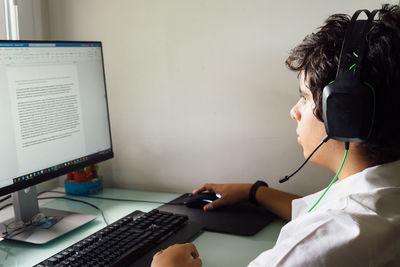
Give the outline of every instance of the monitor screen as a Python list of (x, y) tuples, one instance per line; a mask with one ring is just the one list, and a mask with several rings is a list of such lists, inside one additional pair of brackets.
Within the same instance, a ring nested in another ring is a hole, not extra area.
[(0, 138), (0, 196), (22, 189), (109, 158), (113, 156), (108, 110), (101, 42), (0, 41), (0, 121), (1, 125)]

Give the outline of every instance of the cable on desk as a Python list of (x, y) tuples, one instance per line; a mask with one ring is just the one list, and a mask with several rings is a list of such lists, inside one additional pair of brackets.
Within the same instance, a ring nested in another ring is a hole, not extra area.
[[(128, 199), (122, 199), (103, 197), (93, 196), (89, 195), (73, 194), (67, 194), (66, 192), (51, 190), (47, 190), (39, 193), (37, 194), (40, 195), (46, 193), (56, 193), (73, 196), (85, 197), (89, 198), (106, 200), (117, 201), (126, 201), (133, 202), (150, 203), (159, 204), (178, 205), (183, 205), (183, 203), (173, 203), (156, 201)], [(12, 205), (12, 203), (10, 203), (0, 207), (0, 211), (5, 208)], [(68, 200), (76, 201), (78, 201), (74, 199), (70, 199)], [(11, 195), (10, 194), (7, 198), (11, 197)], [(49, 197), (52, 198), (58, 198), (56, 197)], [(82, 202), (87, 203), (87, 202), (82, 201)], [(98, 209), (97, 206), (96, 209)]]
[[(85, 201), (81, 200), (74, 199), (66, 197), (45, 197), (41, 198), (38, 198), (38, 200), (53, 199), (63, 199), (78, 202), (88, 205), (98, 210), (99, 210), (106, 225), (110, 225), (109, 224), (106, 219), (102, 210), (98, 207), (97, 206)], [(0, 207), (0, 210), (4, 209), (4, 208), (12, 205), (12, 203), (10, 203)], [(3, 237), (5, 237), (8, 235), (12, 234), (13, 233), (9, 233), (5, 232), (4, 234), (3, 232)], [(23, 230), (17, 233), (16, 234), (22, 233), (25, 230)], [(7, 227), (6, 228), (7, 230)]]
[(0, 211), (5, 208), (9, 206), (13, 205), (13, 203), (9, 203), (5, 205), (0, 207)]
[[(88, 205), (100, 211), (102, 215), (103, 219), (108, 226), (108, 223), (106, 219), (105, 218), (103, 211), (98, 207), (88, 202), (80, 200), (64, 197), (45, 197), (43, 198), (38, 198), (38, 200), (51, 199), (64, 199), (72, 201), (80, 202)], [(12, 203), (9, 203), (5, 205), (0, 207), (0, 211), (5, 208), (12, 205)]]
[(3, 202), (8, 199), (11, 198), (11, 195), (9, 195), (5, 197), (1, 199), (0, 198), (0, 203)]
[(44, 213), (40, 212), (31, 217), (31, 219), (27, 221), (17, 220), (12, 221), (6, 224), (2, 223), (5, 229), (4, 233), (2, 233), (6, 236), (4, 237), (15, 236), (23, 232), (27, 231), (28, 227), (33, 226), (39, 226), (48, 221), (50, 219)]
[[(4, 246), (0, 246), (0, 251), (4, 251), (6, 256), (2, 258), (0, 258), (0, 262), (3, 264), (1, 265), (2, 267), (4, 263), (5, 264), (8, 266), (18, 266), (18, 261), (17, 257), (15, 253), (13, 253), (12, 248), (11, 248)], [(10, 265), (10, 264), (8, 259), (13, 257), (14, 259), (15, 257), (14, 263), (15, 263), (14, 265)]]
[(82, 200), (74, 199), (66, 197), (44, 197), (42, 198), (38, 198), (38, 200), (51, 199), (64, 199), (77, 202), (83, 203), (88, 205), (100, 211), (101, 214), (106, 225), (110, 225), (109, 224), (106, 219), (102, 210), (98, 207), (97, 206), (90, 203)]
[[(38, 195), (49, 192), (50, 193), (58, 193), (67, 195), (71, 196), (75, 196), (91, 198), (98, 199), (106, 200), (119, 201), (140, 202), (145, 203), (166, 204), (170, 204), (168, 205), (172, 204), (167, 202), (153, 201), (146, 200), (126, 199), (120, 199), (104, 197), (94, 196), (90, 195), (74, 194), (69, 194), (65, 192), (52, 190), (47, 190), (49, 191), (44, 191), (40, 193)], [(172, 205), (174, 205), (173, 203)]]

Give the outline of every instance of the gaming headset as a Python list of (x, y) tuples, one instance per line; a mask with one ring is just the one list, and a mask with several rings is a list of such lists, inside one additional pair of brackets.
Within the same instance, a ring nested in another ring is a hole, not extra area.
[[(323, 117), (326, 131), (329, 138), (345, 142), (360, 142), (365, 140), (371, 135), (375, 114), (375, 92), (373, 86), (367, 82), (361, 80), (361, 75), (363, 67), (367, 43), (366, 36), (371, 28), (373, 19), (378, 10), (370, 12), (367, 10), (358, 10), (353, 15), (346, 31), (340, 54), (339, 63), (335, 80), (324, 87), (322, 97), (322, 105)], [(356, 20), (361, 12), (365, 12), (368, 16), (368, 20)]]
[[(375, 89), (370, 83), (361, 80), (361, 75), (363, 67), (367, 44), (366, 37), (372, 26), (372, 22), (378, 10), (371, 11), (365, 10), (358, 10), (353, 15), (347, 27), (341, 50), (337, 72), (335, 80), (331, 82), (323, 88), (322, 99), (322, 107), (324, 123), (327, 135), (315, 149), (311, 153), (298, 169), (291, 174), (284, 177), (279, 180), (280, 183), (286, 182), (301, 169), (321, 146), (330, 139), (333, 139), (345, 142), (345, 148), (346, 152), (339, 170), (329, 186), (321, 197), (323, 196), (337, 178), (343, 166), (349, 147), (349, 142), (361, 142), (367, 139), (371, 134), (373, 127), (375, 116)], [(358, 16), (363, 12), (368, 16), (367, 20), (357, 20)]]

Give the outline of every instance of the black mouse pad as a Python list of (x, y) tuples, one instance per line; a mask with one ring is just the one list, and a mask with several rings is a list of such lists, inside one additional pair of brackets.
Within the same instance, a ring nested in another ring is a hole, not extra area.
[(164, 211), (188, 215), (189, 219), (198, 223), (204, 225), (204, 230), (225, 233), (248, 236), (256, 234), (259, 231), (272, 221), (278, 217), (266, 210), (262, 207), (254, 205), (248, 202), (241, 203), (236, 205), (225, 207), (212, 211), (205, 212), (201, 209), (189, 208), (182, 204), (187, 197), (190, 194), (184, 194), (157, 209)]

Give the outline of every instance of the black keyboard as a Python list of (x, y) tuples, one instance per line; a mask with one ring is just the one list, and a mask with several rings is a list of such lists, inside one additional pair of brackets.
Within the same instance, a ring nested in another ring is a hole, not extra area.
[(152, 212), (144, 213), (140, 211), (136, 211), (109, 225), (95, 233), (76, 243), (36, 265), (36, 267), (51, 266), (150, 266), (153, 255), (158, 251), (167, 247), (172, 244), (185, 242), (201, 231), (201, 226), (188, 221), (187, 215), (181, 215), (155, 210), (150, 211)]

